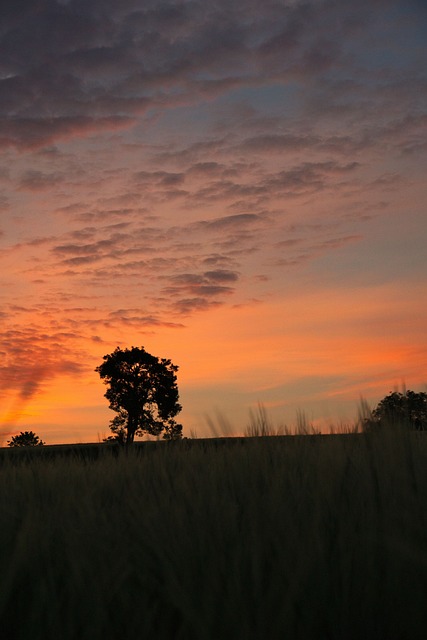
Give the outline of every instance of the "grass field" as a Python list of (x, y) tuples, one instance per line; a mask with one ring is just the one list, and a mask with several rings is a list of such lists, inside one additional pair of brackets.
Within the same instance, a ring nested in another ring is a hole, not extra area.
[(127, 454), (106, 445), (78, 449), (41, 447), (36, 451), (2, 450), (0, 457), (0, 637), (5, 640), (100, 640), (137, 638), (199, 640), (246, 639), (416, 640), (427, 637), (427, 433), (384, 432), (376, 434), (251, 438), (145, 444)]

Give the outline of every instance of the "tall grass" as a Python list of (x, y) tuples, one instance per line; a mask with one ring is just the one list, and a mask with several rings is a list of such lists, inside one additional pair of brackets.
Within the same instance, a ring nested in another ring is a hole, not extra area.
[(21, 640), (97, 640), (146, 638), (163, 640), (274, 639), (424, 639), (427, 626), (425, 599), (427, 591), (427, 439), (422, 434), (392, 433), (238, 439), (168, 443), (148, 443), (135, 451), (115, 457), (107, 446), (95, 461), (84, 457), (2, 457), (0, 468), (0, 637)]

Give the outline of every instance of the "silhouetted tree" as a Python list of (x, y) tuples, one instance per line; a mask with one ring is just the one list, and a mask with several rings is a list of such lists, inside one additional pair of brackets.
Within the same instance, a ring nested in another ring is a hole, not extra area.
[(30, 431), (26, 431), (12, 437), (10, 441), (8, 441), (8, 447), (14, 447), (42, 446), (45, 444), (34, 432)]
[(156, 436), (163, 432), (163, 439), (177, 439), (182, 437), (182, 426), (175, 421), (175, 417), (182, 408), (178, 402), (179, 397), (176, 374), (179, 368), (167, 359), (160, 359), (148, 353), (143, 347), (120, 350), (118, 346), (113, 353), (104, 356), (104, 362), (95, 369), (109, 388), (105, 394), (110, 404), (110, 408), (119, 414), (111, 421), (110, 428), (114, 434), (113, 439), (124, 441), (124, 431), (126, 444), (133, 443), (135, 435), (151, 434)]
[(381, 400), (377, 406), (372, 412), (372, 416), (366, 420), (365, 426), (365, 430), (372, 430), (379, 427), (398, 426), (420, 431), (427, 430), (427, 393), (419, 392), (419, 393), (409, 390), (404, 393), (393, 392)]

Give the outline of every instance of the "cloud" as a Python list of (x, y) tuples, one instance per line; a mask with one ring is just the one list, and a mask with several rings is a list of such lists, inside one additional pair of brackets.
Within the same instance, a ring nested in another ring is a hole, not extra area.
[(226, 294), (231, 294), (234, 288), (217, 283), (222, 282), (235, 282), (238, 278), (237, 274), (229, 272), (224, 276), (224, 272), (206, 272), (203, 274), (194, 274), (186, 273), (168, 277), (167, 278), (171, 285), (163, 289), (173, 300), (178, 296), (182, 295), (183, 292), (197, 294), (197, 296), (206, 298)]
[(17, 404), (23, 404), (36, 394), (45, 388), (46, 384), (59, 375), (80, 375), (85, 371), (85, 367), (82, 363), (81, 353), (75, 351), (71, 345), (73, 336), (62, 333), (42, 333), (34, 326), (18, 326), (14, 329), (7, 329), (0, 335), (0, 352), (2, 356), (2, 361), (0, 367), (0, 387), (2, 395), (14, 390)]
[(224, 298), (231, 295), (235, 292), (235, 287), (230, 286), (231, 283), (236, 284), (240, 276), (237, 272), (223, 269), (215, 270), (198, 273), (183, 273), (175, 275), (162, 276), (159, 281), (166, 280), (168, 285), (162, 287), (161, 292), (163, 298), (166, 302), (166, 307), (179, 315), (187, 316), (197, 311), (206, 310), (220, 305), (224, 303)]
[(202, 261), (202, 264), (206, 265), (210, 267), (220, 267), (231, 266), (235, 264), (235, 261), (228, 256), (221, 254), (215, 253), (206, 256)]
[(172, 301), (171, 309), (176, 313), (183, 316), (189, 316), (199, 312), (204, 312), (217, 307), (222, 303), (215, 299), (213, 300), (206, 297), (193, 297), (191, 298), (177, 298)]
[(204, 273), (204, 277), (208, 280), (218, 282), (236, 282), (240, 276), (237, 272), (221, 269), (213, 271), (208, 271)]
[(340, 237), (324, 238), (316, 242), (309, 242), (305, 241), (300, 238), (290, 239), (277, 243), (276, 247), (287, 254), (275, 260), (274, 265), (282, 267), (296, 267), (306, 263), (323, 254), (328, 253), (333, 250), (341, 248), (349, 244), (363, 240), (363, 235), (351, 235)]
[(257, 225), (264, 222), (263, 218), (256, 214), (241, 213), (243, 214), (224, 216), (210, 220), (202, 220), (192, 224), (191, 227), (195, 229), (203, 229), (216, 231), (239, 230)]
[[(356, 14), (352, 7), (329, 1), (289, 2), (279, 3), (267, 0), (261, 6), (249, 0), (243, 3), (220, 0), (208, 8), (201, 0), (188, 3), (177, 1), (141, 4), (132, 0), (115, 5), (91, 0), (85, 3), (80, 2), (18, 3), (3, 16), (1, 37), (2, 59), (0, 67), (0, 141), (4, 144), (29, 149), (61, 140), (129, 127), (151, 108), (164, 109), (197, 103), (246, 86), (264, 86), (267, 79), (283, 82), (316, 82), (319, 77), (339, 73), (355, 64), (352, 45), (360, 39), (366, 29), (375, 29), (388, 3), (382, 2), (359, 2)], [(406, 11), (406, 24), (413, 22), (420, 8), (414, 5)], [(389, 31), (401, 26), (397, 16)], [(298, 144), (298, 140), (288, 138), (287, 144)]]
[(247, 138), (238, 146), (239, 150), (245, 152), (257, 152), (266, 153), (277, 152), (282, 153), (283, 151), (291, 150), (312, 148), (320, 143), (320, 137), (306, 134), (301, 135), (289, 133), (285, 134), (278, 134), (270, 133), (268, 134), (261, 134)]
[(158, 316), (154, 315), (146, 315), (142, 314), (140, 309), (136, 308), (129, 308), (125, 309), (118, 309), (109, 313), (108, 316), (108, 320), (114, 323), (122, 324), (127, 327), (131, 326), (139, 329), (148, 328), (152, 329), (155, 328), (164, 327), (178, 329), (185, 327), (182, 323), (163, 320)]
[(48, 174), (35, 170), (29, 170), (20, 178), (20, 188), (29, 190), (30, 191), (41, 191), (50, 189), (55, 185), (63, 181), (63, 176), (59, 172)]
[(185, 181), (185, 175), (182, 173), (174, 173), (163, 171), (149, 172), (145, 171), (137, 172), (134, 177), (135, 181), (140, 185), (154, 185), (166, 188), (175, 187), (181, 184)]
[(85, 116), (68, 116), (45, 118), (21, 118), (6, 116), (0, 118), (0, 144), (4, 147), (14, 146), (26, 150), (36, 149), (53, 143), (58, 140), (67, 140), (105, 131), (116, 131), (130, 126), (136, 121), (128, 117), (116, 116), (98, 118)]

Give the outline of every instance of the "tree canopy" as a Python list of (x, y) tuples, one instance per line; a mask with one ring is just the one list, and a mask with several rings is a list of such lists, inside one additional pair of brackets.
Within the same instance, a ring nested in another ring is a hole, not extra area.
[(103, 363), (95, 369), (108, 387), (105, 396), (109, 402), (109, 407), (118, 414), (110, 423), (110, 427), (116, 439), (129, 444), (134, 441), (134, 437), (145, 433), (156, 436), (162, 433), (164, 439), (176, 439), (182, 437), (182, 426), (175, 421), (175, 416), (183, 409), (178, 402), (179, 398), (176, 373), (179, 367), (172, 364), (171, 360), (153, 356), (142, 347), (134, 347), (123, 349), (117, 347), (114, 352), (103, 357)]
[(43, 446), (45, 443), (40, 439), (38, 435), (31, 431), (26, 431), (12, 437), (8, 444), (9, 447), (16, 447), (39, 446)]
[(427, 430), (427, 393), (410, 391), (408, 389), (405, 393), (393, 392), (381, 400), (377, 406), (372, 412), (372, 416), (367, 425), (368, 430), (382, 426), (399, 426), (421, 431)]

